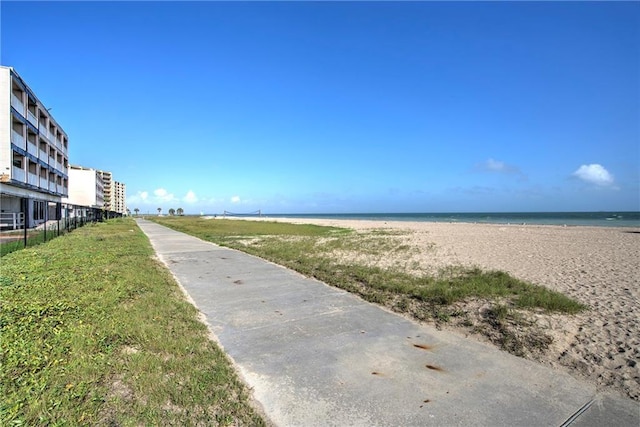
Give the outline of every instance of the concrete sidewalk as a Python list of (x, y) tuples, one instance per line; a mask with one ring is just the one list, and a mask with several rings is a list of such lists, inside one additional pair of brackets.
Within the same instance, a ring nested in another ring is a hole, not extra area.
[(510, 426), (640, 426), (640, 404), (614, 395), (599, 395), (593, 386), (565, 374), (508, 354), (489, 346), (413, 322), (362, 300), (348, 293), (250, 255), (214, 245), (145, 220), (138, 220), (138, 224), (147, 235), (161, 260), (166, 264), (206, 318), (211, 329), (274, 424), (281, 426), (447, 426), (455, 425)]

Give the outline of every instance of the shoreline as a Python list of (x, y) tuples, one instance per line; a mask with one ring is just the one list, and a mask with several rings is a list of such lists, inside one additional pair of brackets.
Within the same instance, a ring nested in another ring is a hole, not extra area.
[(273, 220), (283, 219), (304, 220), (343, 220), (347, 221), (356, 220), (360, 221), (395, 222), (463, 223), (480, 224), (515, 225), (544, 225), (568, 227), (580, 226), (610, 228), (640, 228), (640, 212), (629, 211), (627, 212), (538, 212), (528, 213), (524, 212), (506, 213), (397, 213), (329, 214), (275, 214), (257, 215), (253, 214), (207, 215), (205, 217), (220, 217), (232, 219), (253, 218), (267, 218)]
[(367, 224), (369, 229), (376, 228), (413, 228), (428, 224), (435, 225), (447, 225), (503, 227), (536, 227), (566, 229), (587, 229), (615, 231), (634, 234), (640, 234), (640, 225), (630, 225), (626, 226), (612, 225), (585, 225), (563, 224), (523, 223), (472, 222), (460, 221), (418, 221), (414, 220), (378, 219), (336, 218), (312, 217), (264, 216), (220, 216), (206, 215), (200, 217), (204, 219), (218, 219), (264, 221), (283, 222), (297, 224), (310, 224), (326, 226), (333, 226), (345, 228), (352, 228), (358, 230), (364, 227), (354, 225), (361, 224)]
[[(528, 224), (510, 224), (410, 221), (382, 221), (370, 220), (280, 217), (232, 217), (227, 219), (270, 221), (340, 227), (364, 233), (377, 229), (398, 231), (392, 237), (415, 249), (406, 261), (419, 264), (421, 269), (418, 273), (426, 274), (451, 265), (476, 266), (486, 270), (498, 270), (507, 272), (518, 278), (562, 293), (587, 305), (590, 309), (578, 315), (563, 315), (535, 313), (536, 323), (553, 337), (553, 342), (544, 354), (533, 356), (537, 361), (585, 378), (603, 389), (617, 392), (638, 401), (640, 397), (640, 323), (637, 318), (640, 311), (640, 228), (629, 227), (568, 226)], [(486, 339), (467, 329), (445, 324), (443, 328), (481, 340)], [(471, 305), (466, 309), (478, 311), (478, 307)]]

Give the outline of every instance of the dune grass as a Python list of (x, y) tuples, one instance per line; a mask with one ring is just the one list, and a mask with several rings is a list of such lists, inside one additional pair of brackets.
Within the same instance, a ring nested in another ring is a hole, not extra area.
[(220, 348), (208, 338), (208, 330), (198, 319), (197, 310), (186, 301), (174, 280), (162, 265), (153, 258), (153, 251), (147, 239), (132, 219), (116, 219), (78, 229), (44, 244), (9, 254), (2, 258), (0, 272), (0, 338), (1, 342), (0, 425), (264, 425), (264, 421), (250, 405), (248, 393)]
[(450, 267), (433, 276), (409, 274), (397, 268), (383, 268), (338, 260), (333, 254), (336, 249), (346, 249), (376, 256), (384, 256), (392, 252), (411, 251), (409, 246), (395, 243), (392, 233), (375, 231), (365, 234), (357, 233), (347, 229), (275, 222), (219, 219), (206, 219), (199, 217), (152, 217), (151, 220), (212, 242), (247, 252), (293, 269), (303, 274), (317, 278), (329, 284), (352, 291), (356, 291), (367, 299), (378, 301), (381, 297), (380, 292), (391, 294), (401, 294), (437, 305), (448, 305), (470, 297), (491, 299), (507, 298), (514, 307), (538, 309), (572, 314), (584, 310), (584, 306), (560, 293), (515, 278), (507, 273), (498, 271), (484, 271), (478, 268)]
[[(150, 217), (153, 221), (218, 244), (250, 253), (358, 295), (368, 301), (379, 304), (422, 321), (433, 321), (437, 326), (455, 319), (457, 325), (484, 336), (506, 351), (521, 356), (543, 352), (552, 341), (551, 335), (536, 325), (533, 316), (524, 316), (522, 312), (575, 314), (586, 309), (584, 305), (562, 294), (541, 286), (520, 280), (504, 272), (454, 266), (443, 269), (436, 274), (416, 274), (411, 265), (391, 263), (384, 267), (378, 266), (389, 260), (401, 260), (415, 249), (405, 244), (396, 231), (376, 230), (364, 233), (342, 228), (258, 221), (219, 219), (207, 219), (200, 217)], [(478, 313), (478, 304), (486, 308)], [(367, 260), (381, 261), (371, 264)]]

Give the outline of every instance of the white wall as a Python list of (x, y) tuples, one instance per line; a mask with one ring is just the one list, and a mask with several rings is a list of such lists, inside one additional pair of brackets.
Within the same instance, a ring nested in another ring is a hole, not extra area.
[(91, 169), (85, 169), (87, 170), (69, 168), (68, 182), (69, 184), (69, 195), (67, 202), (72, 204), (92, 207), (96, 206), (96, 171)]
[(10, 92), (11, 82), (10, 69), (6, 67), (0, 67), (0, 174), (11, 174), (11, 161), (10, 134), (11, 128), (10, 105)]

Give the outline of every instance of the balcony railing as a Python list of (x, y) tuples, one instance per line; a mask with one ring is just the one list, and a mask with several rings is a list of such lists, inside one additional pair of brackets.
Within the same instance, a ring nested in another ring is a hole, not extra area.
[(38, 122), (36, 117), (31, 111), (27, 111), (27, 120), (32, 124), (37, 127), (38, 127)]
[(39, 160), (42, 160), (43, 162), (47, 162), (48, 156), (47, 152), (45, 150), (41, 149), (39, 149), (39, 153), (38, 156)]
[(43, 189), (48, 189), (48, 179), (44, 177), (40, 177), (39, 182), (39, 187)]
[(38, 128), (39, 130), (40, 135), (42, 135), (48, 142), (49, 140), (49, 134), (48, 129), (45, 125), (41, 124), (40, 124)]
[(16, 166), (12, 167), (12, 174), (11, 178), (14, 180), (24, 183), (25, 182), (25, 172), (22, 168), (14, 167)]
[(29, 141), (27, 143), (27, 152), (37, 157), (39, 152), (38, 147), (33, 143)]
[(55, 182), (53, 182), (49, 181), (49, 190), (55, 192), (57, 192), (57, 186)]
[(23, 116), (25, 115), (25, 108), (24, 104), (16, 95), (12, 93), (11, 96), (11, 106), (15, 109)]
[(35, 186), (38, 186), (38, 177), (37, 175), (32, 173), (28, 173), (28, 184)]
[(15, 230), (22, 228), (24, 223), (24, 213), (20, 212), (11, 213), (9, 212), (0, 213), (0, 228), (7, 228)]
[(23, 136), (14, 130), (12, 130), (11, 133), (11, 142), (13, 143), (20, 148), (25, 149), (25, 140), (24, 136)]

